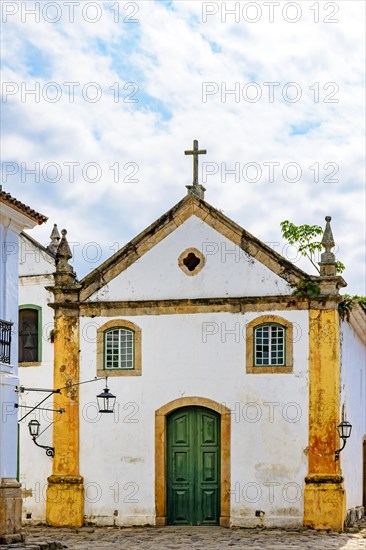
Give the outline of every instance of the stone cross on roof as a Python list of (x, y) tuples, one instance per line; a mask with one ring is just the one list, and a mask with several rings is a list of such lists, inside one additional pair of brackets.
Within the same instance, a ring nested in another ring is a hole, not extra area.
[(193, 155), (193, 180), (192, 185), (186, 186), (188, 190), (188, 194), (195, 194), (198, 198), (203, 199), (205, 190), (206, 190), (202, 185), (198, 183), (198, 155), (203, 154), (207, 154), (207, 149), (201, 149), (200, 151), (198, 144), (198, 140), (193, 140), (193, 150), (187, 150), (183, 153), (186, 155)]

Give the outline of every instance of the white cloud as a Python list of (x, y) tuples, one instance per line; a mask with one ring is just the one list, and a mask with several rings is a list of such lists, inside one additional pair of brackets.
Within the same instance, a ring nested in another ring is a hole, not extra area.
[[(262, 17), (257, 23), (235, 22), (233, 16), (223, 23), (220, 12), (202, 23), (202, 2), (178, 0), (171, 7), (161, 2), (136, 2), (139, 23), (122, 23), (128, 12), (121, 10), (119, 23), (115, 23), (112, 2), (102, 2), (103, 15), (97, 24), (87, 23), (76, 9), (75, 23), (69, 23), (65, 15), (57, 24), (37, 23), (30, 17), (23, 24), (18, 16), (9, 17), (3, 28), (4, 65), (2, 81), (33, 86), (37, 80), (42, 90), (49, 81), (59, 82), (63, 93), (60, 102), (52, 103), (41, 98), (38, 104), (29, 95), (23, 104), (18, 93), (3, 104), (7, 132), (3, 137), (3, 160), (35, 164), (58, 163), (63, 170), (60, 182), (34, 182), (31, 176), (22, 184), (19, 173), (3, 182), (5, 188), (69, 230), (69, 240), (98, 241), (104, 250), (103, 260), (116, 240), (122, 245), (169, 208), (185, 194), (185, 185), (191, 183), (191, 160), (182, 154), (196, 137), (209, 152), (203, 162), (225, 163), (228, 169), (240, 162), (240, 170), (248, 162), (258, 163), (264, 174), (259, 182), (236, 181), (231, 175), (224, 184), (221, 173), (208, 177), (206, 199), (265, 242), (281, 241), (279, 222), (286, 218), (298, 223), (324, 224), (324, 215), (332, 214), (335, 237), (340, 246), (340, 257), (348, 267), (346, 274), (351, 292), (364, 293), (364, 175), (362, 167), (364, 136), (363, 50), (364, 22), (364, 3), (355, 1), (329, 4), (339, 6), (338, 23), (323, 23), (332, 10), (321, 3), (301, 3), (302, 17), (298, 23), (288, 23), (282, 18), (283, 1), (273, 23), (268, 23), (268, 11), (261, 2)], [(263, 95), (256, 104), (230, 95), (222, 102), (221, 92), (224, 86), (231, 90), (238, 83), (241, 95), (250, 81), (257, 82)], [(96, 82), (102, 90), (102, 99), (96, 103), (85, 102), (79, 90), (88, 82)], [(123, 180), (130, 174), (129, 163), (138, 163), (138, 183), (114, 182), (111, 166), (118, 162)], [(100, 164), (103, 176), (97, 184), (83, 180), (81, 168), (91, 162)], [(302, 177), (297, 183), (284, 180), (280, 172), (289, 161), (301, 165)], [(298, 102), (292, 103), (281, 98), (288, 82), (295, 82), (303, 94)], [(132, 89), (122, 87), (127, 82), (138, 82), (137, 104), (122, 101)], [(202, 102), (202, 87), (204, 82), (216, 82), (219, 91)], [(80, 82), (74, 104), (69, 102), (64, 82)], [(262, 163), (270, 161), (280, 162), (275, 182), (268, 182), (268, 169)], [(323, 181), (332, 170), (323, 166), (332, 162), (338, 165), (337, 182)], [(75, 170), (75, 182), (69, 182), (66, 162), (81, 163)], [(110, 86), (120, 82), (122, 100), (115, 104)], [(268, 102), (268, 88), (264, 82), (277, 82), (274, 103)], [(46, 243), (50, 229), (41, 227), (32, 233)], [(318, 4), (320, 23), (314, 23), (314, 12), (308, 6)], [(314, 163), (319, 163), (321, 182), (314, 182)], [(80, 276), (91, 268), (80, 260), (77, 264)], [(334, 103), (323, 102), (327, 96), (339, 101)], [(293, 130), (305, 133), (292, 136)], [(315, 128), (306, 131), (310, 122)]]

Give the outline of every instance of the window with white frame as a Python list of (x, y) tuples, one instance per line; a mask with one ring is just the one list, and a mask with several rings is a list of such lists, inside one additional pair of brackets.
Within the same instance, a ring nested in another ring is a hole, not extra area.
[(256, 327), (254, 330), (254, 366), (285, 366), (285, 327), (277, 324), (265, 324)]
[(123, 369), (128, 370), (134, 369), (135, 339), (135, 332), (129, 328), (123, 327), (114, 327), (104, 331), (104, 369), (109, 370)]

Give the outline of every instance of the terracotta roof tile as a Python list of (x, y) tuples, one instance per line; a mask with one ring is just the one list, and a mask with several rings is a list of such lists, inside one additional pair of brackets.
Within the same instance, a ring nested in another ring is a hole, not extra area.
[(48, 219), (47, 217), (39, 213), (23, 203), (11, 195), (11, 194), (4, 191), (0, 185), (0, 202), (7, 204), (13, 208), (19, 211), (35, 221), (40, 225), (46, 222)]

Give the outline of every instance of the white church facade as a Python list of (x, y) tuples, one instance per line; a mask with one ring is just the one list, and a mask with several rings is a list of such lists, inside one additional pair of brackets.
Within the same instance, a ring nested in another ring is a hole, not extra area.
[[(358, 303), (343, 321), (337, 309), (342, 300), (339, 290), (347, 284), (335, 271), (334, 243), (329, 218), (324, 233), (320, 276), (309, 276), (203, 200), (203, 188), (195, 183), (180, 202), (80, 282), (70, 264), (71, 254), (64, 231), (61, 239), (53, 233), (53, 248), (41, 250), (38, 266), (26, 259), (21, 268), (20, 309), (37, 311), (42, 350), (33, 343), (34, 361), (23, 361), (20, 377), (22, 387), (67, 388), (54, 395), (52, 407), (66, 409), (64, 414), (34, 411), (33, 417), (53, 426), (38, 441), (55, 447), (53, 459), (32, 443), (26, 423), (21, 423), (21, 452), (20, 465), (25, 521), (46, 521), (51, 525), (160, 525), (287, 526), (309, 525), (316, 528), (343, 529), (347, 510), (359, 516), (365, 504), (366, 420), (365, 310)], [(83, 384), (96, 378), (108, 377), (109, 391), (117, 397), (113, 414), (99, 414), (95, 395), (103, 390), (104, 380)], [(337, 427), (343, 419), (354, 427), (345, 447), (335, 461), (335, 452), (341, 447)], [(320, 291), (315, 298), (293, 295), (301, 281), (312, 281)], [(20, 394), (22, 404), (35, 404), (34, 392)], [(27, 245), (37, 253), (37, 243), (28, 240)]]

